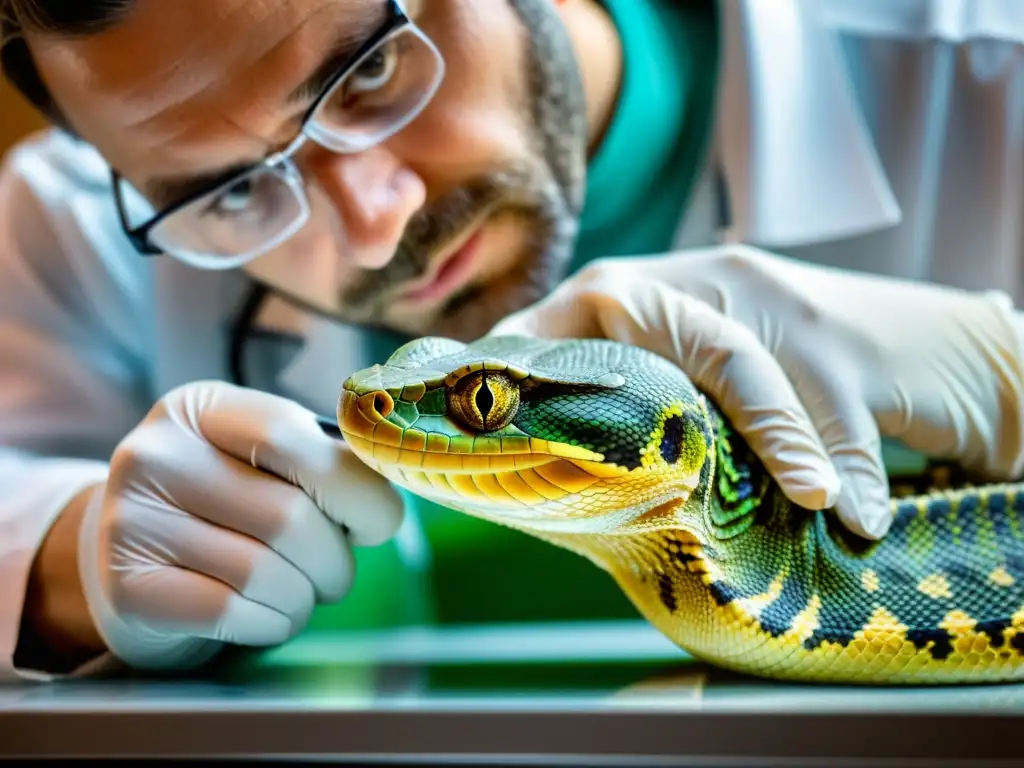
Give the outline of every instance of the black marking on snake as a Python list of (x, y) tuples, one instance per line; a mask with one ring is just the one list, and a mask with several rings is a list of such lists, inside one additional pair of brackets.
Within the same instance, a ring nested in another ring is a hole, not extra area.
[(676, 540), (668, 540), (665, 546), (666, 550), (674, 564), (686, 565), (691, 562), (695, 562), (699, 559), (696, 555), (683, 551), (682, 544)]
[(946, 630), (939, 628), (918, 628), (908, 630), (907, 635), (908, 640), (913, 643), (918, 650), (924, 650), (930, 642), (929, 654), (935, 659), (940, 661), (945, 659), (952, 653), (953, 649), (951, 636)]
[(825, 642), (838, 644), (844, 647), (852, 641), (855, 635), (855, 631), (845, 627), (819, 627), (812, 631), (812, 635), (804, 641), (803, 646), (805, 649), (810, 651), (815, 649)]
[(1015, 649), (1021, 652), (1024, 652), (1024, 633), (1019, 631), (1010, 639), (1010, 645)]
[(777, 599), (771, 602), (763, 611), (759, 620), (760, 625), (764, 631), (773, 637), (777, 637), (783, 634), (791, 628), (797, 615), (807, 607), (809, 596), (801, 580), (794, 578), (787, 578)]
[(681, 551), (676, 551), (672, 556), (674, 561), (684, 565), (692, 562), (696, 562), (700, 559), (695, 555)]
[(629, 446), (616, 446), (601, 452), (604, 456), (606, 462), (622, 467), (628, 470), (634, 470), (639, 468), (642, 464), (638, 454), (636, 454)]
[(980, 622), (975, 625), (975, 630), (988, 636), (990, 645), (994, 648), (1000, 648), (1004, 646), (1005, 642), (1005, 637), (1004, 632), (1011, 626), (1011, 622), (1008, 618), (1007, 620), (993, 620)]
[(728, 605), (739, 598), (739, 593), (734, 587), (723, 581), (714, 581), (708, 584), (708, 589), (715, 601), (717, 605), (723, 607)]
[[(861, 627), (850, 626), (849, 620), (844, 617), (839, 609), (825, 610), (830, 601), (823, 601), (822, 610), (820, 616), (821, 626), (813, 630), (811, 636), (804, 641), (804, 647), (808, 650), (812, 650), (824, 642), (834, 643), (844, 647), (850, 644)], [(864, 624), (868, 621), (870, 614), (864, 616)]]
[(679, 415), (673, 415), (665, 421), (663, 428), (663, 435), (660, 446), (661, 455), (666, 462), (673, 465), (681, 458), (684, 435), (684, 421)]
[(858, 630), (841, 624), (840, 625), (822, 626), (814, 629), (809, 637), (804, 641), (803, 646), (806, 650), (813, 650), (823, 643), (827, 642), (839, 645), (845, 647), (852, 642)]
[(675, 597), (674, 582), (671, 574), (660, 574), (658, 580), (659, 595), (663, 604), (669, 612), (673, 612), (679, 607)]

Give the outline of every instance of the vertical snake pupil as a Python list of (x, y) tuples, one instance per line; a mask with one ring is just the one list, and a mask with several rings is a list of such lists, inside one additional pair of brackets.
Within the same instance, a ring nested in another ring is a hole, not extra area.
[(488, 415), (494, 404), (494, 397), (488, 385), (488, 381), (484, 377), (476, 394), (476, 405), (483, 420), (486, 423)]
[(446, 389), (447, 402), (451, 416), (467, 429), (479, 432), (489, 432), (502, 429), (510, 423), (518, 411), (520, 394), (518, 385), (502, 372), (496, 371), (485, 372), (478, 370), (461, 377), (456, 383)]

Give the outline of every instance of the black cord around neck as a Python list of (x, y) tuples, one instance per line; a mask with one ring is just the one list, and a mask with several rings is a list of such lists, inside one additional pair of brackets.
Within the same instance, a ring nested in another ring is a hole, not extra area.
[(232, 324), (229, 349), (229, 365), (230, 375), (233, 383), (239, 386), (247, 386), (244, 370), (244, 349), (246, 339), (258, 312), (269, 291), (267, 287), (261, 283), (253, 282), (248, 294)]

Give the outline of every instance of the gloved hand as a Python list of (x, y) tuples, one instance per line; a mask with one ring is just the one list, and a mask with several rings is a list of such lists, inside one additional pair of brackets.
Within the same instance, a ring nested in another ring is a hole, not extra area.
[(601, 260), (566, 281), (546, 299), (507, 318), (492, 329), (491, 335), (522, 333), (544, 337), (605, 337), (647, 348), (674, 361), (722, 408), (793, 501), (811, 509), (834, 505), (848, 528), (868, 538), (881, 538), (891, 525), (889, 490), (881, 454), (881, 436), (893, 438), (930, 457), (952, 459), (995, 480), (1018, 477), (1023, 465), (1022, 403), (1024, 399), (1021, 347), (1008, 297), (997, 293), (976, 293), (810, 265), (745, 246), (723, 246), (656, 257)]
[(322, 433), (313, 414), (292, 401), (219, 382), (199, 382), (178, 388), (164, 397), (114, 451), (106, 485), (94, 491), (84, 514), (79, 539), (80, 574), (87, 602), (97, 630), (115, 656), (137, 668), (181, 669), (196, 666), (213, 656), (224, 644), (263, 646), (282, 643), (304, 627), (316, 602), (337, 601), (348, 591), (353, 577), (352, 545), (374, 546), (394, 535), (402, 520), (402, 502), (390, 485), (356, 458), (344, 444)]

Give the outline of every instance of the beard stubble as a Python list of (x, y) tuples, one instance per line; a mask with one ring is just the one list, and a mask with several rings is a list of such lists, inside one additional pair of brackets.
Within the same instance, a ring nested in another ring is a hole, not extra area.
[(442, 335), (468, 342), (485, 334), (502, 318), (545, 297), (565, 277), (576, 240), (585, 193), (587, 132), (585, 95), (572, 45), (562, 23), (549, 0), (507, 0), (519, 19), (525, 53), (525, 94), (519, 109), (530, 138), (528, 158), (495, 172), (476, 177), (417, 212), (410, 220), (392, 260), (380, 270), (365, 270), (340, 291), (341, 314), (349, 321), (390, 331), (413, 333), (412, 329), (397, 329), (387, 324), (388, 305), (393, 289), (421, 277), (428, 270), (431, 258), (486, 212), (493, 216), (511, 212), (522, 224), (524, 237), (509, 270), (485, 283), (470, 284), (447, 299), (431, 317), (417, 323), (416, 335)]

